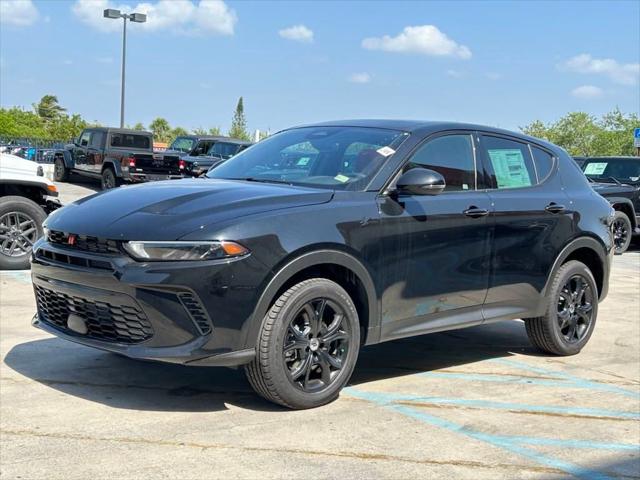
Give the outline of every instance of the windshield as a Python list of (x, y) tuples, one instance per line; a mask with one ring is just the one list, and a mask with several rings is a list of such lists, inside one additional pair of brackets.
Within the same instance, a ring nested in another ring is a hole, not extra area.
[(172, 143), (169, 147), (170, 150), (176, 150), (181, 151), (187, 153), (191, 151), (194, 145), (195, 141), (194, 139), (186, 137), (177, 137)]
[(241, 145), (236, 144), (232, 143), (221, 142), (217, 142), (211, 147), (207, 153), (207, 155), (227, 159), (236, 154), (238, 151)]
[(397, 148), (409, 136), (405, 132), (384, 129), (355, 127), (305, 127), (282, 132), (266, 139), (241, 152), (207, 174), (209, 178), (228, 179), (240, 179), (308, 186), (320, 188), (347, 190), (359, 190), (363, 189)]
[(640, 159), (610, 158), (612, 159), (593, 159), (585, 162), (582, 167), (584, 172), (587, 177), (593, 180), (603, 182), (610, 182), (615, 183), (616, 180), (623, 183), (634, 182), (640, 181)]

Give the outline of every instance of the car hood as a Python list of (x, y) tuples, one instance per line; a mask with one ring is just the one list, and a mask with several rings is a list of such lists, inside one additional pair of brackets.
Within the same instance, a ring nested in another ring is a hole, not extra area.
[(620, 185), (615, 183), (597, 182), (599, 183), (592, 183), (591, 185), (594, 190), (601, 195), (606, 196), (627, 196), (633, 192), (637, 187), (629, 184), (624, 184)]
[(333, 195), (333, 191), (273, 184), (240, 181), (208, 179), (204, 178), (155, 182), (105, 191), (82, 199), (55, 212), (47, 219), (47, 227), (52, 230), (111, 239), (134, 240), (176, 240), (187, 234), (209, 225), (263, 212), (323, 203), (330, 201)]

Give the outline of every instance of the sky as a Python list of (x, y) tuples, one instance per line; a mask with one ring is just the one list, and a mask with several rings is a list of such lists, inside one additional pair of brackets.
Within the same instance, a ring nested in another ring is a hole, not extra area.
[(464, 121), (516, 130), (534, 120), (553, 121), (570, 111), (583, 111), (598, 116), (618, 106), (624, 113), (640, 112), (640, 1), (343, 1), (147, 0), (141, 3), (127, 0), (0, 0), (0, 105), (29, 107), (45, 94), (54, 94), (68, 111), (107, 125), (119, 125), (119, 110), (122, 21), (102, 18), (104, 7), (148, 14), (148, 23), (127, 25), (126, 124), (149, 123), (156, 117), (165, 117), (172, 126), (228, 129), (238, 98), (243, 95), (248, 128), (275, 131), (294, 125), (328, 120), (358, 118), (391, 118)]

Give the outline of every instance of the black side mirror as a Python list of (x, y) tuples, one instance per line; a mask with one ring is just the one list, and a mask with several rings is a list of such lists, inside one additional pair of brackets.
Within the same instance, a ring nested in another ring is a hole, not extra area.
[(420, 168), (413, 168), (402, 175), (396, 183), (396, 189), (398, 193), (404, 193), (412, 195), (436, 195), (441, 193), (444, 189), (446, 185), (444, 177), (439, 173), (430, 169)]

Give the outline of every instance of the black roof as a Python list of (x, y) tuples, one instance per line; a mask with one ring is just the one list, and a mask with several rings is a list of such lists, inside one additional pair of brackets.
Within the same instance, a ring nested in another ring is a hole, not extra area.
[(192, 134), (194, 135), (179, 135), (175, 138), (191, 138), (197, 140), (213, 140), (221, 142), (223, 141), (226, 142), (239, 144), (244, 145), (249, 145), (253, 143), (253, 142), (235, 138), (231, 137), (215, 135), (198, 135)]
[(84, 128), (87, 130), (94, 130), (107, 132), (107, 131), (111, 132), (120, 133), (134, 134), (145, 135), (153, 135), (152, 132), (148, 131), (129, 129), (124, 128), (108, 127), (95, 126), (95, 127), (89, 126)]

